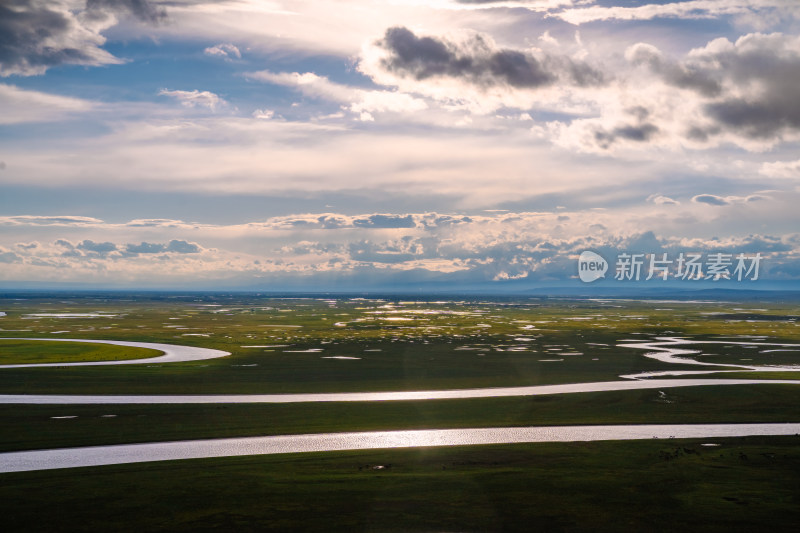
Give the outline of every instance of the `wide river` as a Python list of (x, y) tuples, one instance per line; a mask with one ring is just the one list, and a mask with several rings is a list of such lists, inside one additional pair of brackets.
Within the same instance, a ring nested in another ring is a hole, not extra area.
[(365, 402), (388, 401), (429, 400), (531, 396), (576, 393), (669, 388), (695, 386), (750, 385), (770, 385), (783, 384), (800, 385), (800, 380), (717, 379), (684, 378), (680, 379), (662, 379), (617, 381), (474, 389), (368, 392), (276, 394), (196, 395), (61, 395), (27, 394), (0, 395), (0, 404), (174, 404), (243, 403), (291, 403), (314, 402)]
[(785, 424), (710, 424), (688, 425), (632, 425), (484, 428), (311, 434), (181, 441), (12, 452), (0, 454), (0, 472), (15, 472), (160, 461), (273, 454), (420, 447), (550, 442), (561, 442), (679, 438), (709, 438), (763, 435), (795, 435), (800, 433), (800, 423)]
[[(671, 438), (706, 438), (757, 435), (800, 435), (800, 423), (780, 424), (627, 425), (451, 429), (291, 435), (151, 443), (0, 453), (0, 473), (158, 461), (250, 455), (435, 446)], [(648, 375), (638, 375), (622, 381), (478, 389), (336, 393), (229, 395), (0, 395), (0, 404), (164, 404), (340, 402), (426, 400), (523, 396), (713, 385), (800, 384), (800, 380), (710, 379), (654, 379)], [(164, 351), (163, 357), (126, 361), (28, 365), (3, 365), (0, 369), (34, 366), (72, 366), (83, 365), (161, 363), (199, 360), (227, 356), (229, 352), (184, 346), (118, 341), (74, 339), (28, 339), (104, 343), (152, 348)], [(629, 344), (622, 346), (656, 351), (645, 355), (673, 363), (699, 363), (679, 356), (696, 352), (675, 347), (689, 342), (676, 338), (660, 338), (656, 341)], [(777, 370), (778, 367), (748, 367), (737, 365), (713, 365), (741, 370)], [(798, 367), (785, 367), (780, 370), (798, 370)]]

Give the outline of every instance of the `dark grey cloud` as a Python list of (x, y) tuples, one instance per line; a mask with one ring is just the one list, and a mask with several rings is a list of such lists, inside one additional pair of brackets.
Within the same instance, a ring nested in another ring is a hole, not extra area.
[(446, 227), (461, 224), (467, 224), (473, 222), (472, 218), (468, 216), (462, 216), (442, 215), (433, 213), (422, 217), (420, 221), (423, 227), (431, 229), (441, 227)]
[(90, 13), (105, 12), (128, 13), (145, 22), (154, 23), (158, 23), (166, 20), (167, 16), (166, 9), (162, 6), (148, 0), (87, 0), (86, 10)]
[[(11, 73), (36, 73), (55, 65), (66, 63), (77, 63), (94, 64), (97, 58), (93, 52), (97, 48), (88, 42), (86, 46), (77, 47), (66, 44), (69, 36), (80, 30), (77, 22), (69, 12), (57, 8), (51, 8), (39, 4), (35, 5), (30, 0), (11, 0), (0, 4), (0, 74), (7, 75)], [(64, 41), (62, 46), (44, 45), (45, 40), (53, 42)]]
[(406, 27), (393, 27), (386, 30), (384, 37), (375, 44), (388, 52), (388, 56), (382, 60), (381, 66), (396, 75), (421, 80), (439, 77), (455, 78), (483, 88), (498, 86), (507, 86), (515, 88), (537, 88), (562, 83), (580, 86), (596, 86), (605, 83), (604, 74), (585, 63), (563, 56), (543, 55), (539, 58), (528, 52), (505, 48), (498, 48), (486, 38), (480, 35), (474, 35), (462, 44), (439, 37), (419, 37)]
[(718, 126), (706, 127), (693, 125), (687, 129), (685, 135), (688, 139), (700, 142), (706, 142), (712, 137), (722, 132), (722, 128)]
[(655, 125), (651, 123), (645, 123), (641, 124), (636, 124), (620, 125), (610, 130), (599, 129), (594, 132), (594, 139), (598, 146), (602, 148), (607, 149), (620, 139), (638, 142), (645, 142), (650, 140), (659, 132), (659, 128)]
[(797, 38), (777, 34), (768, 35), (755, 34), (742, 39), (735, 47), (710, 54), (702, 59), (724, 74), (731, 84), (744, 87), (757, 87), (761, 89), (745, 96), (728, 96), (706, 105), (705, 110), (721, 129), (732, 131), (749, 138), (764, 139), (775, 137), (787, 130), (800, 130), (800, 101), (797, 97), (797, 89), (800, 85), (800, 52), (797, 48)]
[(704, 142), (716, 136), (729, 133), (752, 140), (777, 140), (787, 132), (800, 130), (800, 101), (797, 97), (797, 89), (800, 85), (800, 49), (797, 36), (774, 34), (749, 34), (732, 43), (723, 40), (710, 43), (706, 48), (694, 51), (683, 61), (678, 62), (667, 59), (654, 47), (644, 44), (634, 45), (626, 55), (632, 63), (646, 66), (666, 84), (695, 92), (702, 98), (701, 109), (709, 123), (688, 125), (685, 135), (692, 140)]
[(99, 65), (121, 62), (99, 46), (103, 41), (100, 31), (114, 23), (114, 15), (131, 15), (145, 22), (154, 23), (162, 21), (166, 15), (164, 8), (147, 0), (89, 0), (83, 10), (74, 11), (63, 5), (32, 0), (3, 0), (0, 4), (0, 76), (41, 74), (49, 68), (64, 64)]
[(17, 263), (22, 261), (22, 258), (13, 252), (0, 251), (0, 263)]
[(183, 254), (187, 254), (198, 253), (201, 251), (199, 246), (197, 244), (188, 242), (183, 240), (171, 240), (167, 246), (166, 244), (165, 251), (170, 252)]
[[(732, 130), (739, 134), (752, 139), (768, 139), (776, 136), (787, 130), (800, 130), (800, 102), (795, 95), (785, 93), (791, 88), (787, 86), (779, 91), (772, 91), (762, 99), (756, 100), (750, 100), (739, 98), (726, 99), (721, 102), (709, 104), (705, 108), (707, 115), (723, 127), (715, 129), (718, 133), (721, 129)], [(800, 86), (800, 78), (795, 88)], [(711, 132), (703, 131), (708, 134)]]
[(398, 215), (391, 215), (375, 214), (366, 218), (356, 219), (353, 220), (353, 227), (374, 228), (412, 228), (416, 226), (413, 215), (402, 216)]
[(620, 243), (620, 249), (627, 251), (645, 253), (659, 253), (664, 251), (665, 242), (655, 235), (654, 231), (646, 231), (640, 234), (634, 235), (625, 240)]
[(346, 221), (342, 218), (337, 216), (324, 215), (317, 218), (317, 220), (321, 227), (327, 229), (334, 229), (342, 227), (346, 225)]
[(165, 252), (171, 253), (186, 254), (199, 253), (201, 250), (199, 245), (183, 240), (171, 240), (168, 244), (143, 242), (139, 244), (127, 244), (125, 250), (130, 254), (155, 254)]
[(97, 243), (91, 240), (85, 240), (77, 245), (77, 249), (89, 252), (92, 252), (100, 254), (106, 254), (117, 250), (117, 247), (114, 243), (108, 242)]
[(648, 45), (640, 44), (633, 47), (626, 56), (634, 65), (646, 65), (654, 73), (663, 79), (666, 84), (680, 88), (693, 90), (705, 96), (711, 97), (719, 95), (722, 91), (722, 87), (719, 81), (709, 72), (700, 68), (689, 66), (672, 61), (666, 58), (654, 47)]
[(133, 254), (140, 254), (159, 253), (164, 251), (166, 247), (164, 244), (154, 243), (142, 242), (138, 245), (132, 244), (126, 244), (126, 251)]
[(693, 197), (692, 201), (696, 203), (703, 203), (715, 206), (722, 206), (729, 205), (729, 202), (724, 198), (719, 196), (708, 194), (701, 194)]

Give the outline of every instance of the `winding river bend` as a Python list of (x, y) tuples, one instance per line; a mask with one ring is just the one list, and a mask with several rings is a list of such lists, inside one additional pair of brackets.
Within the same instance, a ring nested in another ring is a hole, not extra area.
[[(436, 446), (672, 438), (705, 438), (759, 435), (800, 435), (800, 423), (779, 424), (623, 425), (452, 429), (292, 435), (166, 442), (0, 453), (0, 473), (160, 461), (251, 455)], [(0, 395), (0, 404), (164, 404), (341, 402), (423, 400), (541, 395), (697, 386), (800, 384), (799, 380), (720, 379), (652, 379), (656, 376), (726, 371), (717, 369), (709, 371), (674, 371), (626, 376), (620, 381), (480, 389), (338, 393), (232, 395)], [(119, 341), (70, 339), (21, 339), (26, 340), (52, 340), (64, 342), (89, 342), (153, 348), (164, 352), (163, 356), (140, 360), (55, 364), (0, 365), (0, 369), (37, 366), (80, 366), (84, 365), (161, 363), (203, 360), (231, 355), (224, 351), (173, 345)], [(697, 342), (709, 343), (717, 341), (696, 341), (667, 337), (649, 341), (620, 344), (620, 347), (653, 350), (644, 355), (669, 363), (709, 365), (684, 357), (698, 352), (676, 347)], [(800, 366), (774, 367), (735, 365), (713, 365), (740, 370), (800, 370)]]
[[(685, 349), (687, 345), (698, 343), (707, 344), (716, 343), (795, 347), (800, 345), (723, 341), (696, 341), (673, 337), (660, 337), (654, 340), (623, 341), (619, 347), (651, 350), (643, 355), (668, 363), (694, 364), (720, 367), (716, 370), (692, 371), (666, 371), (623, 376), (624, 380), (603, 382), (472, 389), (334, 393), (223, 395), (62, 395), (25, 394), (0, 395), (0, 404), (169, 404), (354, 402), (429, 400), (531, 396), (559, 394), (700, 386), (779, 384), (799, 385), (800, 380), (718, 379), (657, 379), (657, 376), (692, 374), (703, 374), (746, 370), (755, 371), (799, 371), (800, 366), (768, 366), (713, 364), (700, 362), (683, 356), (699, 353), (695, 350)], [(227, 356), (230, 352), (187, 346), (125, 341), (74, 339), (43, 339), (26, 338), (17, 340), (47, 340), (57, 342), (78, 342), (101, 343), (158, 349), (165, 353), (161, 357), (122, 361), (9, 365), (0, 365), (0, 369), (46, 366), (53, 367), (110, 364), (131, 364), (197, 361)]]
[(220, 350), (181, 345), (113, 340), (81, 339), (24, 338), (0, 338), (0, 341), (7, 340), (43, 341), (62, 342), (72, 342), (106, 344), (153, 349), (163, 352), (162, 356), (140, 359), (109, 361), (98, 361), (63, 363), (41, 363), (0, 365), (0, 369), (7, 368), (50, 367), (83, 366), (114, 365), (143, 364), (152, 364), (186, 362), (213, 359), (230, 355), (230, 353)]
[(800, 351), (800, 344), (770, 343), (755, 341), (707, 340), (697, 340), (678, 337), (657, 337), (651, 341), (639, 339), (619, 342), (618, 347), (648, 350), (643, 356), (666, 363), (675, 364), (687, 364), (699, 366), (706, 368), (717, 368), (713, 370), (669, 370), (648, 372), (619, 376), (628, 379), (646, 379), (655, 377), (710, 374), (726, 372), (756, 371), (761, 372), (793, 372), (800, 371), (800, 365), (749, 365), (698, 361), (688, 356), (700, 354), (701, 350), (687, 349), (687, 346), (699, 345), (718, 344), (748, 346), (765, 346), (793, 349)]

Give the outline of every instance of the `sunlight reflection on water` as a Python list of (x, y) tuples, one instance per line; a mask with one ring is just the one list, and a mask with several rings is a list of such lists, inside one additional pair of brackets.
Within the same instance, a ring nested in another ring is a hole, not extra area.
[(418, 447), (523, 443), (650, 439), (655, 438), (704, 438), (758, 435), (794, 435), (800, 433), (800, 423), (786, 424), (725, 424), (582, 426), (455, 429), (293, 435), (185, 441), (14, 452), (0, 454), (0, 472), (12, 472), (157, 461), (252, 455)]
[(174, 404), (235, 403), (278, 403), (333, 402), (398, 401), (532, 396), (589, 392), (615, 391), (696, 386), (746, 385), (761, 384), (789, 384), (800, 385), (800, 380), (721, 379), (657, 379), (584, 383), (497, 388), (440, 390), (374, 392), (240, 395), (50, 395), (34, 394), (0, 395), (0, 404), (56, 404), (61, 405), (84, 404)]

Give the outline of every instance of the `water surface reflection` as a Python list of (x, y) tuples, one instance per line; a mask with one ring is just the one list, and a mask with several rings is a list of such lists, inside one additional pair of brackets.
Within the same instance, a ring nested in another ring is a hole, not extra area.
[(419, 447), (549, 442), (562, 442), (664, 438), (704, 438), (761, 435), (794, 435), (800, 433), (800, 423), (768, 424), (633, 425), (485, 428), (341, 433), (291, 435), (183, 441), (0, 453), (0, 472), (15, 472), (158, 461), (270, 454)]

